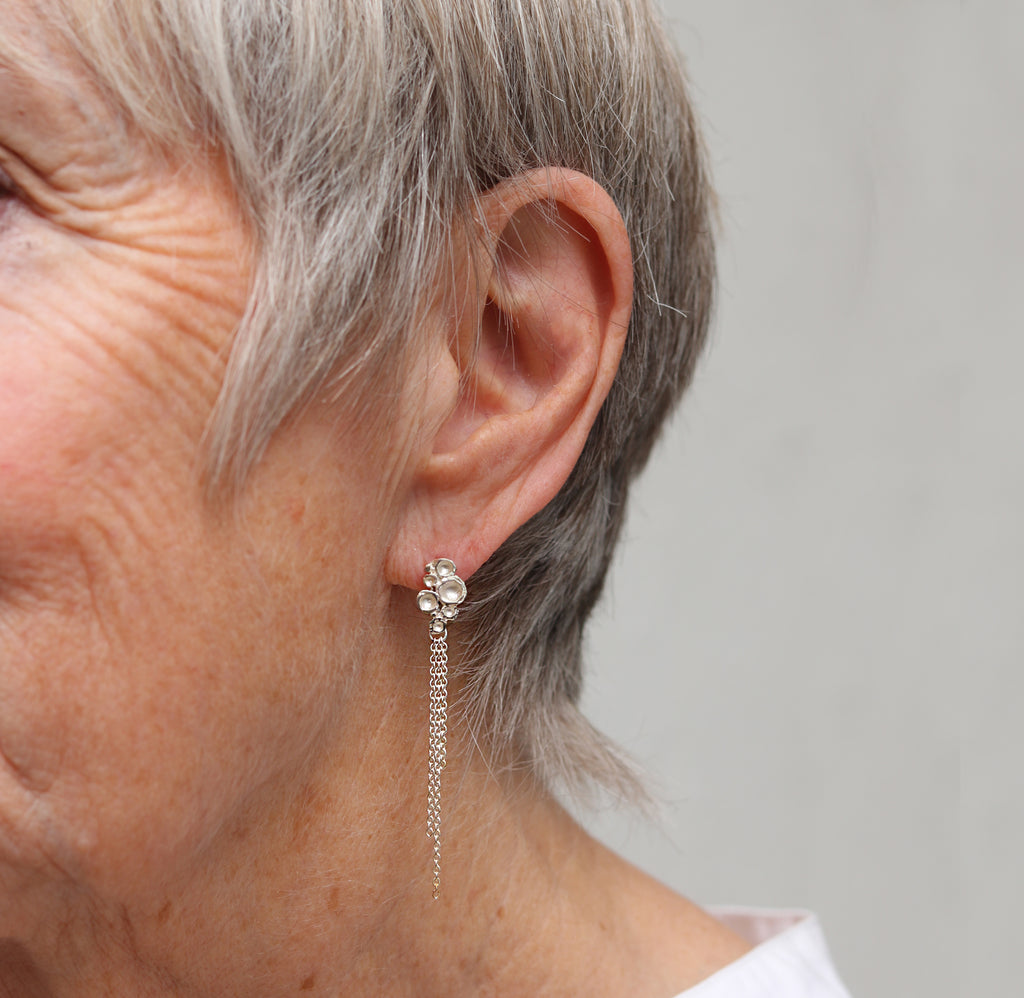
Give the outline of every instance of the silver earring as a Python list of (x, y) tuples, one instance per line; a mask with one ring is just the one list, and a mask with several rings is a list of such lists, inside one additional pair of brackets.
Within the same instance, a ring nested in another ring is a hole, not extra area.
[(458, 606), (466, 599), (467, 591), (464, 581), (457, 575), (454, 562), (446, 558), (437, 558), (427, 564), (423, 590), (418, 593), (417, 602), (420, 609), (430, 615), (429, 634), (431, 638), (427, 834), (433, 841), (433, 899), (438, 900), (440, 890), (441, 774), (446, 762), (448, 657), (447, 652), (447, 624), (457, 618)]

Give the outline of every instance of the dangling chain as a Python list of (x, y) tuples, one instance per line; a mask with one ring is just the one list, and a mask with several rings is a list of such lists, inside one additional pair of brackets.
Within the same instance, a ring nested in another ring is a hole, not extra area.
[(446, 630), (440, 634), (432, 636), (431, 646), (428, 794), (427, 835), (433, 839), (433, 899), (438, 900), (440, 890), (441, 774), (446, 764), (447, 700), (448, 664)]
[(448, 661), (447, 648), (447, 625), (458, 617), (458, 606), (465, 600), (467, 593), (465, 582), (456, 574), (456, 564), (448, 558), (436, 558), (425, 566), (424, 589), (417, 594), (417, 603), (420, 609), (430, 615), (429, 632), (431, 638), (429, 736), (427, 814), (427, 834), (433, 841), (433, 870), (432, 883), (434, 901), (440, 897), (441, 775), (446, 763)]

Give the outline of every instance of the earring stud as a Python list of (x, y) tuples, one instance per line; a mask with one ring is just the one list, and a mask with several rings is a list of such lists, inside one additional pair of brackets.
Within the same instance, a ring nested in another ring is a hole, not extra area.
[(441, 775), (446, 763), (448, 658), (447, 653), (447, 625), (458, 617), (458, 606), (465, 600), (467, 593), (465, 582), (457, 575), (455, 562), (447, 558), (437, 558), (425, 565), (424, 588), (417, 594), (417, 604), (420, 610), (430, 615), (428, 631), (431, 638), (427, 834), (433, 841), (433, 899), (438, 900), (440, 888), (441, 816)]

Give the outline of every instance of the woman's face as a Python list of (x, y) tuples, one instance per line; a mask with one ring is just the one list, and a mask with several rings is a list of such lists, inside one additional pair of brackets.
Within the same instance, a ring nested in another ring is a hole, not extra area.
[[(199, 479), (200, 441), (221, 380), (226, 350), (244, 307), (250, 254), (245, 230), (218, 169), (200, 162), (165, 164), (146, 152), (67, 62), (54, 56), (17, 3), (0, 7), (0, 466), (0, 897), (0, 938), (33, 907), (15, 902), (60, 883), (123, 899), (154, 895), (154, 870), (171, 880), (196, 867), (262, 798), (281, 793), (282, 774), (299, 771), (324, 727), (325, 691), (341, 680), (330, 666), (330, 636), (355, 632), (361, 596), (358, 576), (335, 569), (324, 553), (347, 543), (349, 564), (381, 562), (370, 510), (380, 498), (367, 473), (332, 456), (342, 431), (307, 420), (272, 446), (235, 513), (217, 512), (202, 500)], [(33, 67), (13, 66), (3, 50), (32, 54)]]

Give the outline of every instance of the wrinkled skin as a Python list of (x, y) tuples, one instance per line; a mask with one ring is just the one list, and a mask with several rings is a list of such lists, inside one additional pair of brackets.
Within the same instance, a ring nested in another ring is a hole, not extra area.
[[(28, 1), (0, 5), (0, 996), (280, 995), (290, 993), (415, 996), (673, 993), (739, 955), (746, 947), (710, 918), (602, 849), (528, 778), (502, 776), (463, 730), (452, 730), (446, 779), (446, 877), (441, 903), (431, 908), (423, 818), (426, 634), (410, 593), (426, 555), (459, 553), (435, 549), (435, 522), (455, 523), (484, 557), (561, 487), (614, 375), (628, 317), (631, 269), (626, 232), (606, 195), (580, 176), (552, 195), (542, 170), (533, 204), (564, 198), (572, 217), (590, 225), (583, 237), (526, 212), (516, 238), (545, 273), (526, 272), (499, 306), (510, 310), (479, 354), (495, 358), (486, 389), (498, 419), (462, 405), (446, 330), (435, 337), (439, 355), (416, 376), (439, 402), (397, 414), (386, 442), (366, 440), (322, 399), (280, 429), (234, 506), (203, 498), (202, 441), (245, 302), (254, 250), (216, 156), (157, 157), (99, 98), (81, 67), (52, 47)], [(492, 200), (495, 232), (510, 224), (503, 195)], [(517, 329), (517, 365), (502, 361), (511, 328)], [(466, 315), (483, 315), (492, 304), (470, 301)], [(10, 61), (9, 52), (31, 55), (27, 68)]]
[[(147, 920), (173, 921), (177, 901), (220, 860), (225, 829), (243, 829), (253, 811), (265, 816), (286, 811), (307, 758), (323, 737), (326, 701), (337, 702), (345, 658), (329, 656), (331, 634), (355, 634), (363, 600), (384, 597), (380, 579), (326, 569), (323, 589), (307, 585), (326, 549), (345, 547), (355, 565), (380, 563), (380, 538), (371, 528), (377, 477), (330, 456), (359, 448), (342, 427), (307, 425), (273, 450), (234, 514), (203, 501), (200, 478), (201, 441), (245, 300), (252, 251), (217, 161), (165, 162), (146, 150), (26, 19), (18, 22), (5, 4), (0, 34), (43, 61), (48, 77), (0, 65), (0, 754), (0, 935), (43, 941), (84, 922), (116, 923), (127, 910), (143, 934)], [(300, 565), (309, 578), (301, 599), (296, 595)]]

